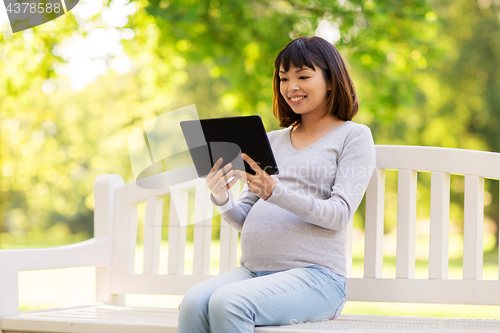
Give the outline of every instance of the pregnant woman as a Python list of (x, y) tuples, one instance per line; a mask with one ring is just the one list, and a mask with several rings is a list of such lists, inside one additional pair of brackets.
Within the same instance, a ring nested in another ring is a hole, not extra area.
[[(179, 307), (179, 333), (254, 333), (254, 326), (283, 325), (335, 319), (342, 313), (346, 300), (346, 273), (345, 228), (359, 206), (375, 167), (375, 148), (371, 131), (367, 126), (351, 121), (358, 111), (358, 102), (354, 86), (341, 56), (333, 45), (320, 37), (301, 37), (291, 41), (275, 59), (273, 112), (282, 129), (267, 133), (280, 173), (271, 177), (249, 156), (242, 154), (242, 158), (256, 171), (255, 175), (231, 168), (231, 163), (220, 169), (223, 160), (217, 161), (206, 179), (213, 202), (227, 222), (241, 233), (241, 250), (240, 267), (197, 284), (187, 291)], [(235, 202), (227, 192), (238, 180), (245, 182), (239, 197)]]

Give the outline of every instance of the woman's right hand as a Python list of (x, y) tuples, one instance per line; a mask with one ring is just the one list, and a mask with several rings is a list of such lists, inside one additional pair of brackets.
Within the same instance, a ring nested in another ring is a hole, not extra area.
[(234, 170), (229, 171), (233, 165), (230, 163), (223, 168), (219, 170), (219, 168), (223, 162), (223, 158), (219, 158), (211, 170), (206, 178), (206, 182), (209, 189), (210, 189), (215, 200), (218, 204), (223, 203), (228, 199), (229, 195), (227, 191), (236, 183), (237, 179), (235, 176), (230, 182), (226, 184), (227, 180), (234, 175)]

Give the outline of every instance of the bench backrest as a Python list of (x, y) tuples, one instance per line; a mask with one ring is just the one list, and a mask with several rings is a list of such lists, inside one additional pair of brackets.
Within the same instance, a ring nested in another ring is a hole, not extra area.
[[(482, 280), (483, 260), (483, 214), (484, 178), (500, 179), (500, 154), (459, 149), (429, 147), (376, 145), (377, 165), (366, 192), (364, 276), (360, 278), (351, 277), (352, 259), (352, 219), (346, 229), (346, 246), (348, 277), (348, 300), (355, 301), (478, 304), (500, 305), (500, 280)], [(193, 285), (209, 277), (213, 206), (210, 202), (205, 180), (197, 177), (194, 167), (190, 166), (149, 177), (147, 181), (151, 184), (161, 184), (174, 179), (177, 185), (160, 189), (145, 189), (137, 186), (135, 182), (117, 186), (115, 190), (108, 188), (108, 199), (112, 200), (108, 209), (95, 209), (96, 236), (112, 233), (112, 264), (110, 272), (102, 271), (98, 278), (98, 288), (112, 294), (159, 294), (182, 295)], [(450, 174), (465, 175), (464, 214), (463, 279), (457, 280), (448, 279), (448, 237), (450, 190)], [(416, 204), (417, 200), (417, 171), (431, 172), (431, 185), (429, 275), (427, 279), (415, 279)], [(396, 278), (382, 278), (385, 181), (385, 170), (398, 170), (397, 233)], [(220, 231), (220, 256), (219, 275), (237, 267), (238, 233), (222, 219)], [(144, 262), (142, 274), (134, 274), (134, 264), (137, 236), (137, 205), (142, 202), (146, 203), (144, 234)], [(170, 195), (170, 212), (168, 220), (168, 265), (167, 274), (159, 274), (162, 225), (163, 202)], [(196, 222), (194, 229), (193, 275), (183, 274), (186, 250), (186, 228), (188, 212), (193, 206)], [(188, 191), (195, 189), (194, 205), (188, 201)], [(232, 190), (233, 197), (237, 199), (240, 189), (236, 185)], [(104, 198), (105, 193), (98, 194), (96, 186), (96, 206), (98, 198)], [(106, 224), (111, 219), (112, 225)]]

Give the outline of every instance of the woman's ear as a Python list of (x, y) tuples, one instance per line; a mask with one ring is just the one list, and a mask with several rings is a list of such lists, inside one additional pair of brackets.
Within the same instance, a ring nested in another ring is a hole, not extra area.
[(328, 82), (328, 86), (327, 90), (332, 90), (332, 82), (330, 81)]

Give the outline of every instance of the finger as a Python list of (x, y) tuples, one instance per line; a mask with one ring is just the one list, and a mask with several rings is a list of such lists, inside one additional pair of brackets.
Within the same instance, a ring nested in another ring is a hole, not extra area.
[(234, 170), (235, 174), (236, 175), (242, 178), (248, 178), (253, 177), (253, 175), (245, 171), (240, 170), (236, 169)]
[(219, 170), (221, 177), (225, 177), (230, 170), (231, 170), (232, 166), (231, 162), (230, 164), (229, 162), (225, 167)]
[(238, 179), (235, 176), (231, 181), (226, 184), (226, 189), (229, 190), (230, 190), (231, 187), (236, 183)]
[[(230, 162), (228, 165), (216, 172), (214, 176), (209, 180), (207, 182), (208, 187), (212, 190), (213, 187), (217, 185), (220, 180), (227, 176), (226, 170), (227, 171), (228, 169), (229, 171), (232, 166), (232, 165)], [(218, 190), (218, 188), (215, 189)]]
[(211, 169), (207, 177), (207, 182), (211, 180), (215, 174), (216, 172), (219, 168), (223, 161), (223, 159), (222, 157), (218, 159)]
[(223, 158), (221, 156), (216, 162), (212, 168), (212, 171), (214, 171), (218, 170), (220, 166), (223, 162)]
[(228, 182), (226, 182), (235, 174), (233, 173), (235, 172), (231, 171), (226, 175), (228, 176), (221, 177), (217, 182), (214, 187), (214, 191), (212, 192), (217, 192), (215, 193), (221, 195), (229, 188), (226, 186), (232, 182), (234, 182), (238, 179), (235, 178), (230, 180), (232, 181)]
[(232, 163), (229, 163), (224, 167), (224, 171), (227, 173), (232, 167)]
[(247, 182), (248, 180), (252, 181), (254, 178), (254, 176), (246, 172), (239, 170), (234, 170), (235, 174), (236, 177), (244, 182)]
[(257, 172), (262, 169), (260, 167), (254, 160), (244, 153), (242, 153), (242, 158), (250, 165), (253, 170)]

